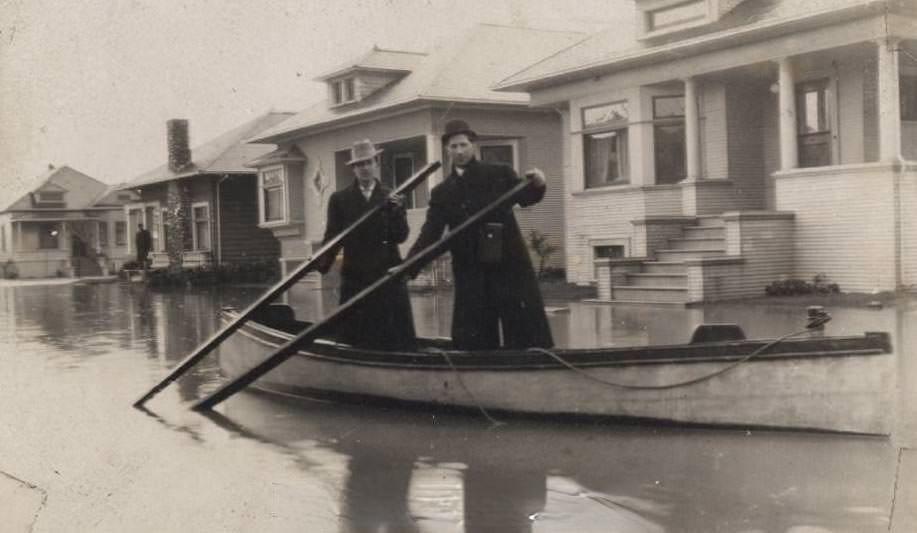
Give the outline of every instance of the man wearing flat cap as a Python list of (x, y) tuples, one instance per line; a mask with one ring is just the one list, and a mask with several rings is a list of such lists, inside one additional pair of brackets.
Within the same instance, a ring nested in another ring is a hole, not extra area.
[[(341, 247), (330, 251), (319, 258), (317, 269), (324, 274), (329, 271), (340, 248), (344, 248), (341, 272), (340, 303), (345, 302), (384, 275), (390, 267), (400, 264), (401, 260), (398, 245), (406, 240), (409, 230), (401, 198), (391, 196), (392, 191), (381, 184), (379, 156), (383, 150), (376, 148), (370, 140), (366, 139), (353, 143), (350, 160), (346, 163), (355, 172), (355, 180), (350, 186), (332, 194), (329, 199), (325, 236), (323, 242), (328, 242), (374, 206), (381, 204), (386, 205), (345, 239)], [(356, 346), (386, 350), (412, 350), (416, 342), (414, 326), (406, 284), (402, 279), (375, 294), (353, 309), (338, 332), (339, 340)]]
[[(452, 336), (455, 349), (480, 350), (503, 348), (551, 347), (553, 342), (542, 299), (528, 251), (513, 213), (512, 204), (506, 204), (453, 240), (450, 248), (455, 284)], [(510, 166), (480, 162), (475, 157), (476, 134), (464, 120), (452, 120), (446, 124), (442, 139), (452, 164), (451, 172), (445, 180), (432, 189), (425, 222), (417, 239), (408, 253), (409, 257), (437, 241), (446, 228), (454, 228), (522, 181)], [(532, 183), (514, 198), (514, 202), (524, 207), (537, 203), (543, 199), (546, 189), (545, 177), (538, 168), (526, 172)]]

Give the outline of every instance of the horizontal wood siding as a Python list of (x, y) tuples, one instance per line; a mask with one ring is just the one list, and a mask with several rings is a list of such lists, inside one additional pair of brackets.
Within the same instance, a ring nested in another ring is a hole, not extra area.
[(221, 260), (222, 264), (234, 264), (264, 260), (276, 260), (280, 254), (280, 244), (269, 229), (258, 228), (257, 178), (253, 175), (231, 177), (220, 184), (219, 224), (220, 236)]
[(597, 239), (631, 239), (633, 231), (631, 221), (645, 217), (642, 190), (635, 188), (625, 190), (582, 193), (570, 198), (568, 214), (566, 243), (567, 247), (567, 277), (569, 282), (584, 284), (594, 282), (593, 251), (589, 241)]
[(727, 126), (727, 108), (726, 93), (724, 84), (719, 82), (709, 82), (704, 84), (702, 89), (701, 118), (701, 139), (703, 150), (702, 158), (703, 162), (702, 179), (724, 179), (729, 177), (728, 157), (729, 133)]
[(900, 233), (902, 262), (902, 285), (909, 287), (917, 287), (917, 167), (902, 174), (900, 178), (900, 202), (899, 209), (902, 215), (901, 229)]
[(893, 173), (889, 167), (878, 167), (874, 169), (865, 168), (854, 170), (833, 169), (815, 172), (801, 171), (776, 178), (778, 209), (796, 213), (796, 265), (794, 277), (810, 280), (818, 273), (825, 273), (845, 291), (864, 291), (893, 289), (895, 284), (894, 243)]

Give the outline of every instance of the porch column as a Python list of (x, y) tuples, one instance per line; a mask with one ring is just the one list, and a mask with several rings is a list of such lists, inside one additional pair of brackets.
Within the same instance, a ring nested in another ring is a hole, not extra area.
[[(445, 167), (445, 161), (443, 161), (443, 153), (441, 140), (439, 135), (435, 134), (426, 134), (426, 147), (427, 163), (435, 161), (440, 161)], [(428, 178), (428, 187), (431, 191), (434, 185), (438, 183), (441, 179), (436, 177), (437, 172)], [(439, 175), (444, 176), (448, 174), (444, 167), (439, 170)]]
[(685, 137), (686, 147), (686, 176), (685, 181), (696, 181), (701, 179), (701, 159), (700, 130), (698, 106), (698, 98), (697, 83), (694, 78), (684, 78), (685, 100), (685, 121), (686, 133)]
[(880, 161), (897, 161), (901, 159), (901, 130), (899, 80), (899, 56), (898, 49), (900, 41), (894, 38), (882, 39), (877, 42), (878, 62), (878, 103), (879, 125), (879, 149)]
[(779, 130), (781, 170), (790, 170), (798, 167), (798, 151), (796, 130), (797, 128), (795, 94), (795, 77), (791, 58), (787, 57), (778, 60), (779, 74), (778, 84), (779, 90)]

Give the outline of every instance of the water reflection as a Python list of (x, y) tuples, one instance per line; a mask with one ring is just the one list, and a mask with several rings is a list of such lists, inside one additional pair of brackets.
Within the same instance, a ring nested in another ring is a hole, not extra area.
[[(203, 448), (231, 470), (256, 457), (259, 471), (284, 472), (283, 483), (307, 486), (320, 479), (335, 505), (339, 532), (386, 531), (617, 532), (802, 531), (866, 532), (887, 530), (899, 446), (913, 444), (917, 421), (917, 365), (911, 356), (917, 343), (917, 303), (904, 299), (889, 310), (833, 308), (829, 335), (882, 330), (892, 332), (900, 369), (899, 426), (893, 440), (796, 433), (754, 433), (567, 424), (555, 425), (510, 420), (508, 426), (492, 427), (478, 417), (446, 416), (284, 400), (253, 394), (240, 394), (223, 405), (223, 420), (188, 423), (185, 408), (221, 383), (215, 362), (207, 360), (163, 393), (151, 408), (164, 413), (148, 420), (166, 434), (189, 434), (188, 446)], [(215, 330), (222, 305), (244, 306), (260, 294), (260, 289), (149, 291), (138, 285), (103, 284), (44, 287), (0, 287), (0, 327), (6, 333), (1, 350), (11, 362), (49, 360), (51, 369), (35, 369), (47, 391), (105, 384), (105, 400), (93, 405), (93, 417), (78, 417), (84, 433), (100, 435), (94, 442), (67, 441), (70, 447), (91, 446), (117, 434), (128, 404)], [(564, 310), (549, 316), (558, 344), (580, 347), (684, 342), (699, 322), (739, 323), (750, 337), (771, 337), (801, 328), (805, 306), (757, 306), (725, 304), (692, 309), (557, 303)], [(428, 293), (413, 298), (419, 333), (426, 335), (448, 335), (451, 300), (446, 294)], [(296, 287), (289, 300), (303, 319), (325, 316), (336, 304), (335, 295)], [(67, 404), (49, 400), (35, 411), (64, 411), (59, 418), (84, 407), (85, 393), (73, 392)], [(226, 434), (262, 450), (242, 457), (229, 454)], [(0, 390), (23, 390), (14, 373), (0, 376)], [(191, 470), (189, 476), (210, 475)]]
[[(881, 531), (887, 528), (896, 450), (887, 440), (802, 434), (647, 429), (576, 425), (551, 426), (521, 421), (495, 428), (473, 418), (430, 416), (367, 408), (282, 402), (249, 393), (229, 400), (225, 407), (225, 416), (264, 442), (276, 442), (304, 456), (326, 457), (328, 451), (348, 457), (341, 494), (342, 531), (426, 531), (511, 532), (670, 531), (680, 532), (733, 531), (787, 531), (803, 525), (841, 532)], [(263, 414), (280, 408), (294, 415), (277, 424)]]

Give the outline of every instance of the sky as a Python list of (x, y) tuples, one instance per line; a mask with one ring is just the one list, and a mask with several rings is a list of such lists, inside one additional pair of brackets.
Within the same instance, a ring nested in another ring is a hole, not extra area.
[(69, 166), (107, 183), (125, 182), (165, 162), (165, 122), (172, 118), (189, 119), (192, 148), (269, 110), (298, 111), (325, 97), (325, 87), (312, 78), (367, 52), (374, 45), (386, 48), (426, 51), (432, 44), (481, 22), (539, 28), (593, 32), (615, 23), (633, 24), (633, 0), (273, 0), (266, 2), (191, 0), (0, 0), (0, 185), (33, 179), (46, 171), (49, 164)]

